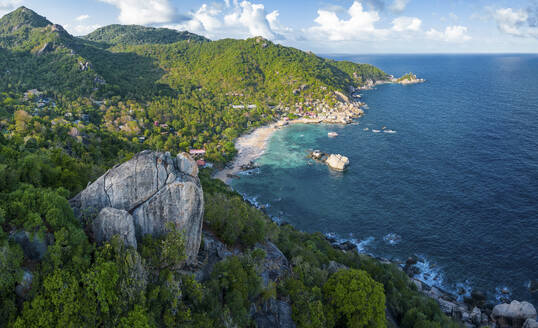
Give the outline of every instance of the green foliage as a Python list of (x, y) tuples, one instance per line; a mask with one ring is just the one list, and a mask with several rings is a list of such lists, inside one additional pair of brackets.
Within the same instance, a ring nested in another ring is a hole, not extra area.
[(365, 271), (352, 269), (339, 271), (332, 276), (323, 287), (324, 298), (326, 299), (326, 316), (328, 320), (328, 327), (386, 327), (385, 310), (385, 296), (383, 292), (383, 286), (379, 283), (373, 280)]
[(253, 207), (247, 204), (238, 196), (234, 196), (230, 197), (222, 193), (211, 194), (205, 193), (205, 203), (204, 220), (208, 225), (223, 241), (229, 245), (241, 244), (247, 247), (251, 247), (258, 242), (263, 242), (271, 230), (274, 229), (274, 224), (268, 222), (264, 214)]
[(387, 74), (378, 68), (372, 65), (366, 64), (357, 64), (352, 62), (346, 61), (331, 61), (331, 64), (335, 66), (339, 69), (351, 76), (357, 84), (361, 85), (365, 82), (370, 79), (374, 81), (382, 80), (386, 80), (389, 76)]
[(210, 41), (203, 37), (186, 31), (180, 31), (164, 28), (157, 28), (135, 25), (118, 25), (114, 24), (99, 28), (93, 32), (84, 37), (84, 39), (97, 42), (102, 42), (111, 45), (115, 45), (119, 44), (124, 45), (155, 44), (167, 44), (185, 40), (204, 42)]
[(412, 81), (417, 80), (417, 78), (415, 74), (411, 73), (407, 73), (401, 77), (397, 79), (397, 82), (401, 82), (406, 80), (408, 81)]
[(0, 20), (0, 33), (10, 33), (16, 30), (27, 28), (39, 28), (44, 27), (51, 24), (45, 17), (41, 16), (30, 10), (24, 7), (20, 7), (14, 11), (3, 16)]
[(185, 243), (183, 235), (173, 223), (169, 222), (167, 225), (168, 232), (162, 241), (161, 250), (161, 267), (174, 268), (179, 268), (184, 261), (186, 257), (185, 250)]
[(23, 276), (23, 273), (21, 267), (23, 260), (23, 252), (19, 245), (10, 244), (5, 240), (0, 245), (0, 326), (7, 326), (8, 322), (13, 322), (17, 314), (17, 310), (14, 293), (16, 284), (20, 282)]
[(149, 319), (146, 313), (144, 308), (142, 306), (136, 305), (134, 309), (128, 313), (128, 315), (120, 320), (118, 327), (121, 328), (150, 328), (155, 326), (151, 324)]
[(214, 309), (218, 309), (222, 313), (229, 313), (234, 322), (243, 327), (247, 326), (250, 320), (248, 316), (248, 311), (250, 304), (262, 291), (261, 284), (261, 279), (256, 270), (256, 264), (254, 259), (248, 255), (241, 257), (233, 256), (217, 264), (211, 274), (211, 279), (207, 285), (212, 296), (209, 303)]
[[(302, 233), (289, 226), (278, 227), (263, 213), (243, 201), (241, 197), (220, 181), (213, 180), (209, 168), (200, 171), (205, 197), (205, 226), (231, 247), (243, 252), (216, 264), (208, 280), (198, 281), (181, 270), (185, 257), (183, 233), (170, 226), (168, 233), (160, 238), (145, 236), (136, 249), (125, 247), (118, 237), (101, 246), (92, 245), (82, 223), (75, 218), (67, 201), (112, 166), (127, 160), (143, 149), (177, 152), (198, 148), (206, 149), (206, 160), (222, 165), (235, 155), (234, 139), (245, 132), (283, 116), (298, 117), (292, 106), (317, 100), (334, 105), (336, 91), (347, 92), (349, 86), (360, 86), (368, 80), (386, 79), (386, 74), (370, 65), (328, 60), (260, 38), (212, 41), (189, 33), (135, 26), (111, 26), (100, 29), (84, 39), (76, 38), (24, 7), (0, 19), (0, 205), (0, 326), (29, 327), (250, 327), (254, 324), (249, 314), (252, 303), (259, 309), (271, 297), (291, 301), (295, 321), (299, 327), (366, 326), (382, 322), (383, 303), (403, 327), (453, 327), (434, 302), (419, 294), (406, 276), (393, 265), (383, 265), (366, 256), (335, 250), (321, 234)], [(252, 247), (268, 240), (274, 242), (290, 261), (293, 270), (281, 280), (262, 288), (260, 275), (264, 253)], [(23, 232), (46, 243), (47, 255), (39, 261), (25, 257), (20, 247), (8, 235), (14, 232)], [(25, 270), (33, 273), (32, 289), (22, 298), (15, 295), (15, 286), (22, 283)], [(334, 273), (328, 267), (334, 261), (351, 269)]]

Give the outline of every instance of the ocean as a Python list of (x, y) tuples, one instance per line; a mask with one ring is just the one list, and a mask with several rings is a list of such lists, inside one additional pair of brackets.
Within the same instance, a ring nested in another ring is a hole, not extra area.
[[(381, 85), (372, 90), (362, 92), (362, 100), (369, 106), (356, 125), (293, 125), (277, 131), (270, 139), (266, 152), (257, 161), (259, 168), (243, 173), (231, 183), (233, 188), (255, 203), (266, 206), (266, 210), (275, 220), (287, 222), (304, 231), (318, 231), (356, 243), (359, 251), (390, 259), (403, 261), (414, 254), (420, 258), (421, 280), (457, 294), (469, 294), (472, 289), (484, 291), (493, 303), (505, 296), (538, 304), (538, 295), (529, 293), (530, 280), (538, 280), (538, 55), (358, 55), (330, 57), (375, 65), (397, 77), (411, 71), (427, 83), (412, 85)], [(326, 166), (307, 158), (308, 152), (314, 149), (348, 156), (351, 164), (344, 173), (333, 172)], [(333, 130), (340, 135), (330, 139), (326, 134)], [(396, 133), (373, 132), (384, 128)]]

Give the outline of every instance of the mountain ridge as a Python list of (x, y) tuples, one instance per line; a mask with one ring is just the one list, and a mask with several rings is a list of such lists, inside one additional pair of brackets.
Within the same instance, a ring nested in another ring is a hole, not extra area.
[(210, 40), (202, 36), (186, 31), (181, 31), (165, 28), (157, 28), (138, 25), (128, 25), (112, 24), (100, 28), (82, 37), (83, 39), (97, 42), (101, 42), (112, 45), (123, 44), (127, 45), (150, 44), (165, 44), (188, 40), (202, 42), (208, 42)]

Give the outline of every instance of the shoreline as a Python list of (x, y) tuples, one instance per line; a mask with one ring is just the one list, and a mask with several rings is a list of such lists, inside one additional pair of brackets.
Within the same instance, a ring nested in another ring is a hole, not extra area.
[(300, 118), (287, 121), (283, 119), (279, 119), (278, 121), (256, 128), (250, 132), (237, 138), (235, 141), (235, 146), (237, 150), (237, 153), (234, 159), (230, 164), (216, 172), (212, 177), (223, 181), (225, 184), (230, 185), (234, 175), (244, 170), (241, 168), (246, 166), (257, 159), (264, 154), (269, 140), (276, 131), (286, 126), (297, 124), (317, 124), (324, 123), (324, 121), (320, 119), (314, 119)]
[[(513, 299), (509, 292), (500, 296), (505, 299), (499, 299), (494, 295), (495, 300), (480, 290), (475, 290), (471, 285), (457, 286), (455, 290), (442, 284), (433, 283), (419, 275), (425, 270), (419, 266), (426, 263), (425, 259), (418, 259), (415, 255), (411, 255), (406, 261), (390, 260), (374, 254), (360, 251), (358, 245), (347, 240), (336, 237), (331, 238), (324, 233), (327, 240), (334, 248), (345, 251), (356, 251), (361, 254), (373, 258), (382, 263), (395, 265), (409, 277), (411, 283), (425, 296), (436, 301), (446, 315), (469, 324), (474, 323), (488, 324), (492, 322), (490, 317), (492, 308), (498, 303), (508, 302)], [(346, 125), (340, 122), (328, 121), (321, 119), (301, 118), (289, 121), (281, 119), (257, 128), (237, 138), (234, 143), (237, 150), (237, 154), (232, 162), (224, 168), (216, 172), (212, 177), (219, 179), (230, 186), (236, 174), (244, 170), (265, 153), (269, 140), (277, 130), (292, 124), (335, 124)], [(252, 205), (263, 210), (260, 205), (254, 203), (243, 195), (244, 199)]]

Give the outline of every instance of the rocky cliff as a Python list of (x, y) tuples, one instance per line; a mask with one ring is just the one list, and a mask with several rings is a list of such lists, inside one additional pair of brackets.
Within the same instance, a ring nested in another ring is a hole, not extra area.
[(143, 151), (130, 160), (111, 169), (71, 200), (71, 204), (77, 216), (90, 218), (94, 238), (98, 243), (108, 240), (117, 233), (127, 245), (137, 247), (136, 241), (148, 234), (158, 237), (167, 231), (167, 223), (171, 222), (184, 233), (187, 259), (187, 263), (192, 263), (196, 258), (201, 240), (203, 216), (203, 194), (198, 175), (197, 164), (186, 154), (180, 154), (174, 158), (170, 154), (150, 151)]

